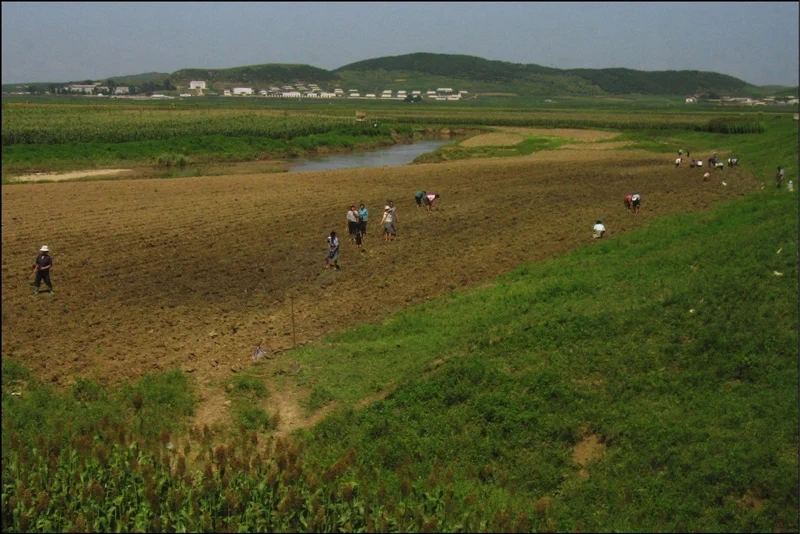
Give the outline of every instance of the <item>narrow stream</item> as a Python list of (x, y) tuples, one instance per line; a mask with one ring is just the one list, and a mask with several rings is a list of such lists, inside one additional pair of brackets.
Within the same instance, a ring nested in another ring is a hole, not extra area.
[(373, 167), (391, 167), (409, 164), (419, 155), (432, 151), (446, 144), (453, 143), (455, 140), (440, 140), (425, 140), (410, 144), (404, 144), (394, 145), (389, 147), (328, 156), (317, 158), (303, 158), (290, 165), (288, 172), (329, 170), (350, 168)]

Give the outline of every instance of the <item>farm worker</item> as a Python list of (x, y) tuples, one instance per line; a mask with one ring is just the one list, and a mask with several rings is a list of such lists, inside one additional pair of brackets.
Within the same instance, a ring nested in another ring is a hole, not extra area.
[(355, 242), (357, 249), (361, 249), (362, 253), (363, 252), (362, 245), (363, 239), (363, 235), (360, 224), (355, 237)]
[(593, 238), (597, 239), (603, 237), (606, 230), (604, 226), (599, 219), (598, 221), (597, 219), (596, 223), (593, 228)]
[(388, 203), (391, 212), (392, 220), (393, 232), (394, 230), (393, 236), (396, 240), (398, 237), (397, 232), (398, 226), (398, 222), (399, 222), (397, 214), (397, 209), (393, 202), (393, 200), (389, 200)]
[(681, 149), (678, 150), (678, 155), (681, 156), (682, 156), (682, 154), (683, 150)]
[(696, 164), (698, 168), (703, 166), (703, 164), (702, 160), (697, 160)]
[(687, 158), (691, 157), (690, 156), (690, 152), (688, 148), (686, 150)]
[(368, 210), (365, 206), (365, 204), (361, 202), (358, 212), (360, 219), (360, 230), (364, 237), (367, 233)]
[(728, 163), (729, 167), (736, 166), (738, 165), (738, 158), (733, 157), (735, 158), (730, 158), (728, 159)]
[(792, 180), (790, 180), (787, 185), (787, 188), (789, 192), (793, 192), (794, 190), (794, 185)]
[(50, 294), (55, 294), (50, 278), (50, 273), (52, 266), (52, 258), (49, 254), (49, 249), (47, 245), (43, 245), (40, 250), (40, 254), (36, 255), (33, 274), (35, 275), (34, 286), (34, 293), (38, 295), (41, 282), (43, 280), (47, 286)]
[(681, 162), (681, 158), (679, 157), (680, 158), (676, 158), (675, 162), (675, 166), (676, 168), (680, 166)]
[(426, 196), (426, 192), (424, 191), (417, 191), (415, 194), (415, 198), (416, 204), (418, 208), (421, 207), (423, 200)]
[(638, 194), (633, 194), (631, 197), (631, 201), (634, 213), (638, 213), (640, 209), (640, 195)]
[(431, 211), (435, 200), (439, 198), (441, 196), (437, 193), (430, 193), (432, 194), (427, 194), (423, 201), (426, 204), (428, 211)]
[(336, 231), (332, 231), (327, 239), (329, 248), (326, 258), (326, 269), (332, 267), (336, 270), (341, 269), (338, 263), (339, 253), (339, 241), (336, 235)]
[(624, 197), (624, 202), (625, 208), (629, 210), (631, 209), (632, 201), (632, 196), (634, 195), (629, 194)]
[(351, 205), (349, 210), (346, 215), (347, 228), (351, 241), (351, 243), (355, 243), (355, 237), (360, 223), (360, 219), (357, 211), (355, 205)]
[(708, 172), (706, 172), (703, 177), (704, 181), (708, 181), (710, 177), (710, 173)]
[(780, 166), (777, 167), (776, 182), (776, 187), (779, 188), (785, 177), (785, 173), (784, 169)]
[(696, 166), (696, 160), (692, 159), (690, 163), (690, 168), (695, 168)]
[(384, 241), (390, 241), (394, 235), (395, 231), (393, 222), (394, 220), (391, 207), (387, 205), (384, 210), (383, 216), (380, 223), (384, 228)]

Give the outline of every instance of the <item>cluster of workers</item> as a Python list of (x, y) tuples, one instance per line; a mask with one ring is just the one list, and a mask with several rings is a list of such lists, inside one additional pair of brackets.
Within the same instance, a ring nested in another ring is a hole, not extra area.
[[(360, 251), (364, 252), (363, 241), (367, 233), (369, 212), (364, 203), (360, 203), (358, 210), (353, 203), (346, 214), (346, 225), (350, 240)], [(384, 209), (379, 227), (383, 228), (383, 236), (385, 241), (391, 241), (397, 238), (397, 226), (398, 222), (397, 209), (393, 201), (389, 200)], [(326, 268), (339, 270), (340, 266), (338, 262), (339, 256), (339, 240), (335, 231), (332, 231), (327, 238), (328, 250), (326, 257)], [(428, 193), (424, 191), (416, 191), (415, 196), (415, 201), (418, 208), (424, 206), (431, 212), (436, 200), (440, 198), (439, 193)]]
[[(641, 195), (637, 193), (629, 194), (624, 197), (624, 205), (627, 210), (632, 210), (634, 214), (639, 214), (641, 203)], [(593, 228), (593, 238), (598, 239), (604, 237), (606, 229), (601, 220), (597, 220)]]

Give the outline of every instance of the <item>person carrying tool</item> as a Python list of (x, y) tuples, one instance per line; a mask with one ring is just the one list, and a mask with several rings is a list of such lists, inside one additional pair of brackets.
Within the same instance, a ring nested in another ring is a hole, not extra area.
[(50, 279), (50, 272), (52, 268), (52, 258), (49, 254), (49, 249), (47, 245), (43, 245), (40, 250), (40, 254), (36, 256), (32, 274), (35, 275), (34, 284), (34, 294), (39, 295), (41, 281), (45, 282), (51, 295), (55, 294), (52, 283)]

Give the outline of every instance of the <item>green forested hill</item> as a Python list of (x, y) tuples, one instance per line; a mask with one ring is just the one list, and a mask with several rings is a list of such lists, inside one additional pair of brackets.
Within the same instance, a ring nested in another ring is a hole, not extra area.
[(333, 72), (308, 65), (294, 64), (263, 64), (222, 69), (184, 69), (174, 72), (170, 77), (170, 81), (177, 86), (185, 85), (192, 80), (205, 80), (211, 83), (289, 83), (298, 81), (311, 82), (328, 82), (339, 77)]

